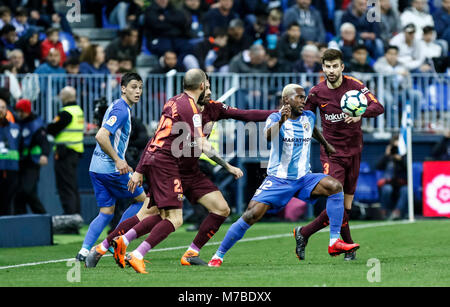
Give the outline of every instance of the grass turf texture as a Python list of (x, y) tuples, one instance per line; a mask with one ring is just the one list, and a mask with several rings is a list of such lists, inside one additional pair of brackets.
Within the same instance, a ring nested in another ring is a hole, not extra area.
[[(132, 268), (119, 269), (111, 256), (103, 257), (95, 269), (87, 269), (81, 265), (80, 282), (67, 282), (67, 273), (72, 267), (67, 267), (67, 261), (1, 269), (2, 267), (35, 262), (73, 258), (79, 249), (87, 228), (85, 227), (80, 235), (54, 235), (55, 246), (50, 246), (23, 248), (8, 248), (0, 249), (0, 286), (151, 286), (164, 287), (168, 286), (183, 287), (279, 287), (306, 286), (450, 286), (450, 260), (448, 256), (450, 220), (422, 220), (411, 224), (407, 223), (400, 224), (396, 223), (373, 227), (378, 222), (351, 222), (353, 240), (361, 245), (356, 261), (344, 262), (343, 256), (331, 257), (327, 254), (329, 235), (328, 228), (310, 238), (306, 251), (306, 260), (301, 262), (297, 258), (294, 251), (295, 245), (291, 229), (298, 223), (265, 223), (255, 224), (247, 233), (228, 253), (221, 268), (197, 267), (184, 267), (180, 265), (180, 258), (195, 236), (196, 232), (186, 232), (184, 227), (172, 234), (144, 258), (152, 262), (147, 264), (148, 275), (136, 274)], [(208, 262), (231, 224), (225, 224), (211, 241), (202, 250), (200, 256)], [(367, 279), (368, 271), (374, 267), (368, 265), (368, 259), (376, 258), (380, 262), (381, 281), (370, 283)], [(130, 243), (129, 251), (133, 250), (145, 237)]]

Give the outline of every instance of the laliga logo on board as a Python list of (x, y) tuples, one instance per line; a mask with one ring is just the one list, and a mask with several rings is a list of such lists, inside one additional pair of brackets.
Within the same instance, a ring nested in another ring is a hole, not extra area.
[(440, 214), (450, 214), (450, 187), (448, 184), (450, 181), (450, 176), (444, 175), (439, 175), (432, 180), (426, 187), (427, 202), (430, 207), (435, 210)]

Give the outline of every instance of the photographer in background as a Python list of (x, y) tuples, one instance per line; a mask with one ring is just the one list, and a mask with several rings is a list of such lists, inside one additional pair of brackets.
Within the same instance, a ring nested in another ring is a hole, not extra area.
[(400, 155), (398, 147), (399, 135), (395, 133), (386, 148), (385, 154), (378, 162), (375, 169), (384, 171), (383, 178), (379, 179), (377, 184), (380, 189), (380, 197), (382, 208), (382, 213), (385, 218), (389, 210), (391, 212), (388, 219), (393, 220), (401, 219), (406, 212), (408, 202), (407, 181), (407, 174), (406, 155)]

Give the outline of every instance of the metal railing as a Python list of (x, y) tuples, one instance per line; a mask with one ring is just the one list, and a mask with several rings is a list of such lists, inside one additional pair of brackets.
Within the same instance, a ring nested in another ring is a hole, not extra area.
[[(385, 113), (377, 118), (363, 119), (363, 129), (368, 132), (392, 132), (400, 130), (403, 107), (407, 100), (411, 101), (413, 109), (414, 132), (430, 132), (446, 130), (450, 130), (450, 94), (450, 76), (443, 74), (412, 74), (406, 77), (398, 75), (366, 74), (352, 74), (357, 78), (363, 81), (385, 107)], [(38, 75), (34, 74), (20, 75), (0, 75), (0, 86), (9, 88), (14, 98), (30, 98), (33, 102), (33, 110), (41, 116), (48, 123), (54, 118), (61, 106), (58, 94), (65, 85), (72, 85), (77, 91), (77, 101), (85, 112), (87, 122), (93, 122), (94, 112), (94, 100), (105, 96), (108, 102), (120, 98), (120, 76), (108, 75)], [(272, 109), (277, 108), (279, 104), (281, 91), (287, 83), (300, 83), (308, 92), (311, 87), (324, 79), (323, 74), (296, 74), (292, 73), (272, 74), (246, 74), (218, 73), (210, 75), (212, 94), (212, 98), (217, 99), (233, 86), (239, 89), (225, 103), (238, 108)], [(158, 121), (164, 104), (167, 99), (178, 93), (182, 92), (182, 79), (185, 74), (178, 73), (165, 75), (159, 74), (150, 74), (144, 77), (144, 92), (141, 100), (133, 109), (133, 115), (139, 118), (149, 127), (154, 128)]]

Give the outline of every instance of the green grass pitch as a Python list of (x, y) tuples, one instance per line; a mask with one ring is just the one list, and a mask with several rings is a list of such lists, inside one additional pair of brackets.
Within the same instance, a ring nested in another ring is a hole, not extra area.
[[(292, 228), (298, 223), (264, 223), (256, 224), (248, 231), (243, 240), (237, 243), (228, 253), (221, 268), (197, 267), (182, 267), (179, 261), (181, 256), (196, 234), (186, 231), (184, 226), (171, 235), (145, 257), (151, 262), (147, 264), (148, 275), (138, 274), (131, 268), (119, 269), (111, 256), (103, 257), (95, 269), (87, 269), (81, 266), (77, 276), (76, 266), (68, 266), (68, 259), (73, 258), (79, 249), (87, 227), (85, 227), (80, 235), (54, 235), (56, 245), (52, 246), (21, 248), (0, 248), (0, 286), (91, 286), (102, 287), (117, 286), (234, 287), (361, 286), (450, 286), (450, 220), (437, 220), (420, 220), (413, 223), (403, 222), (367, 222), (355, 221), (351, 223), (353, 240), (361, 245), (356, 261), (344, 262), (343, 256), (331, 257), (327, 254), (328, 228), (310, 238), (306, 251), (306, 260), (301, 262), (297, 259), (294, 251), (295, 243), (292, 234)], [(206, 262), (212, 256), (230, 225), (229, 223), (223, 225), (217, 234), (202, 250), (200, 255)], [(142, 240), (137, 240), (130, 245), (129, 250), (133, 250)]]

